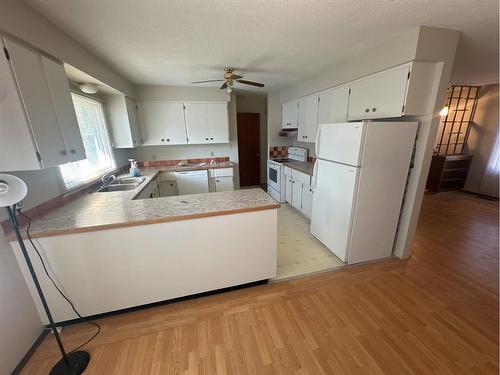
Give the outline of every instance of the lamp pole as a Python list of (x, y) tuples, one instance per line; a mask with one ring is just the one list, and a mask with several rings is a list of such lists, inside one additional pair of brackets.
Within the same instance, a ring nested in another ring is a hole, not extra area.
[(55, 338), (62, 357), (54, 366), (50, 372), (50, 375), (79, 375), (85, 370), (90, 360), (90, 354), (85, 351), (78, 351), (66, 353), (42, 289), (34, 269), (19, 228), (18, 222), (16, 216), (16, 204), (23, 199), (26, 194), (27, 189), (25, 183), (20, 179), (14, 176), (6, 175), (0, 175), (0, 207), (4, 205), (7, 211), (10, 223), (13, 229), (34, 283), (46, 314), (49, 321), (49, 325)]

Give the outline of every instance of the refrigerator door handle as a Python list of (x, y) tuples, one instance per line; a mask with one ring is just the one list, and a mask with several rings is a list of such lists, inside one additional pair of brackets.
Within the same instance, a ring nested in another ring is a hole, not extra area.
[(316, 187), (317, 179), (317, 175), (318, 159), (316, 159), (314, 163), (313, 172), (311, 187), (314, 190)]
[(320, 145), (319, 143), (321, 130), (321, 125), (319, 125), (316, 133), (315, 144), (315, 151), (317, 157), (319, 155), (319, 151)]

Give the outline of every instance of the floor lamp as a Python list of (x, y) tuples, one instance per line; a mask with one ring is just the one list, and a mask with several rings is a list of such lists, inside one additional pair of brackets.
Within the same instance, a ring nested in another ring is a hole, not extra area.
[(35, 272), (22, 237), (19, 228), (16, 216), (16, 205), (23, 200), (27, 193), (27, 187), (23, 180), (15, 176), (4, 174), (0, 174), (0, 207), (5, 207), (12, 227), (14, 231), (36, 288), (45, 311), (51, 328), (62, 356), (62, 357), (54, 366), (50, 372), (50, 375), (77, 375), (82, 373), (87, 366), (90, 360), (90, 354), (85, 351), (76, 351), (68, 353), (65, 350), (52, 317), (51, 313)]

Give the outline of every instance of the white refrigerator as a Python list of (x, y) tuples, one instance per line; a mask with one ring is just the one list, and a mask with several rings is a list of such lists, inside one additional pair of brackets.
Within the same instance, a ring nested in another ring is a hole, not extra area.
[(316, 141), (316, 154), (317, 158), (313, 178), (314, 193), (311, 224), (311, 233), (344, 262), (351, 264), (368, 261), (391, 256), (414, 145), (418, 123), (414, 122), (376, 122), (365, 121), (361, 122), (323, 124), (319, 126)]

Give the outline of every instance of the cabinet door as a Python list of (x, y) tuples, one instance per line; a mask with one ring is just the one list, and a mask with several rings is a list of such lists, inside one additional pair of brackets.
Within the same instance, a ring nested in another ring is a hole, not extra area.
[(319, 93), (318, 114), (318, 124), (339, 123), (347, 121), (347, 117), (349, 98), (349, 86), (345, 85), (345, 86), (336, 87)]
[(293, 180), (291, 176), (290, 175), (286, 175), (285, 178), (286, 179), (285, 184), (285, 197), (286, 201), (290, 204), (292, 204), (293, 184)]
[(401, 117), (403, 112), (403, 107), (405, 99), (410, 64), (405, 64), (400, 66), (377, 73), (351, 83), (351, 92), (349, 100), (348, 119), (355, 120), (381, 118)]
[(302, 184), (301, 182), (294, 179), (292, 179), (292, 186), (293, 184), (292, 191), (292, 206), (299, 210), (301, 210), (302, 206)]
[(173, 102), (142, 102), (138, 104), (139, 121), (142, 127), (142, 131), (144, 145), (172, 145), (187, 144), (183, 103)]
[(235, 190), (234, 189), (233, 177), (216, 177), (215, 180), (215, 192)]
[(297, 128), (298, 124), (298, 100), (293, 100), (282, 104), (282, 129), (293, 128)]
[(311, 218), (313, 197), (314, 192), (311, 186), (307, 185), (303, 185), (302, 194), (302, 206), (301, 210), (304, 215), (310, 219)]
[(229, 143), (229, 134), (228, 111), (228, 106), (227, 102), (222, 102), (220, 103), (207, 103), (207, 118), (209, 133), (209, 143)]
[(207, 103), (185, 103), (185, 110), (186, 128), (188, 140), (188, 144), (199, 144), (210, 143), (209, 129), (208, 124), (208, 118)]
[(136, 147), (142, 145), (143, 142), (140, 131), (139, 124), (137, 109), (137, 104), (131, 99), (125, 96), (125, 105), (127, 114), (128, 124), (128, 129), (125, 131), (129, 131), (132, 141), (132, 147)]
[(9, 52), (10, 59), (14, 74), (35, 141), (42, 160), (43, 167), (46, 168), (63, 164), (68, 161), (65, 147), (54, 106), (48, 86), (46, 76), (41, 61), (41, 57), (38, 53), (15, 42), (9, 39), (5, 39), (5, 44)]
[(63, 65), (43, 56), (42, 55), (41, 60), (46, 75), (49, 88), (54, 105), (66, 150), (68, 154), (68, 161), (73, 162), (87, 158), (86, 157), (85, 151), (71, 95), (70, 89)]
[(160, 197), (174, 196), (178, 195), (177, 185), (175, 181), (162, 181), (159, 186), (160, 190)]
[[(5, 55), (1, 53), (0, 58), (0, 145), (0, 171), (29, 170), (40, 169), (41, 166), (36, 156), (36, 149), (30, 132), (30, 128), (26, 117), (21, 99), (8, 61)], [(2, 44), (0, 40), (0, 48)]]
[(310, 96), (303, 97), (299, 99), (299, 103), (298, 110), (299, 114), (298, 129), (298, 133), (297, 140), (303, 142), (314, 142), (317, 128), (318, 112), (318, 95), (308, 95)]

